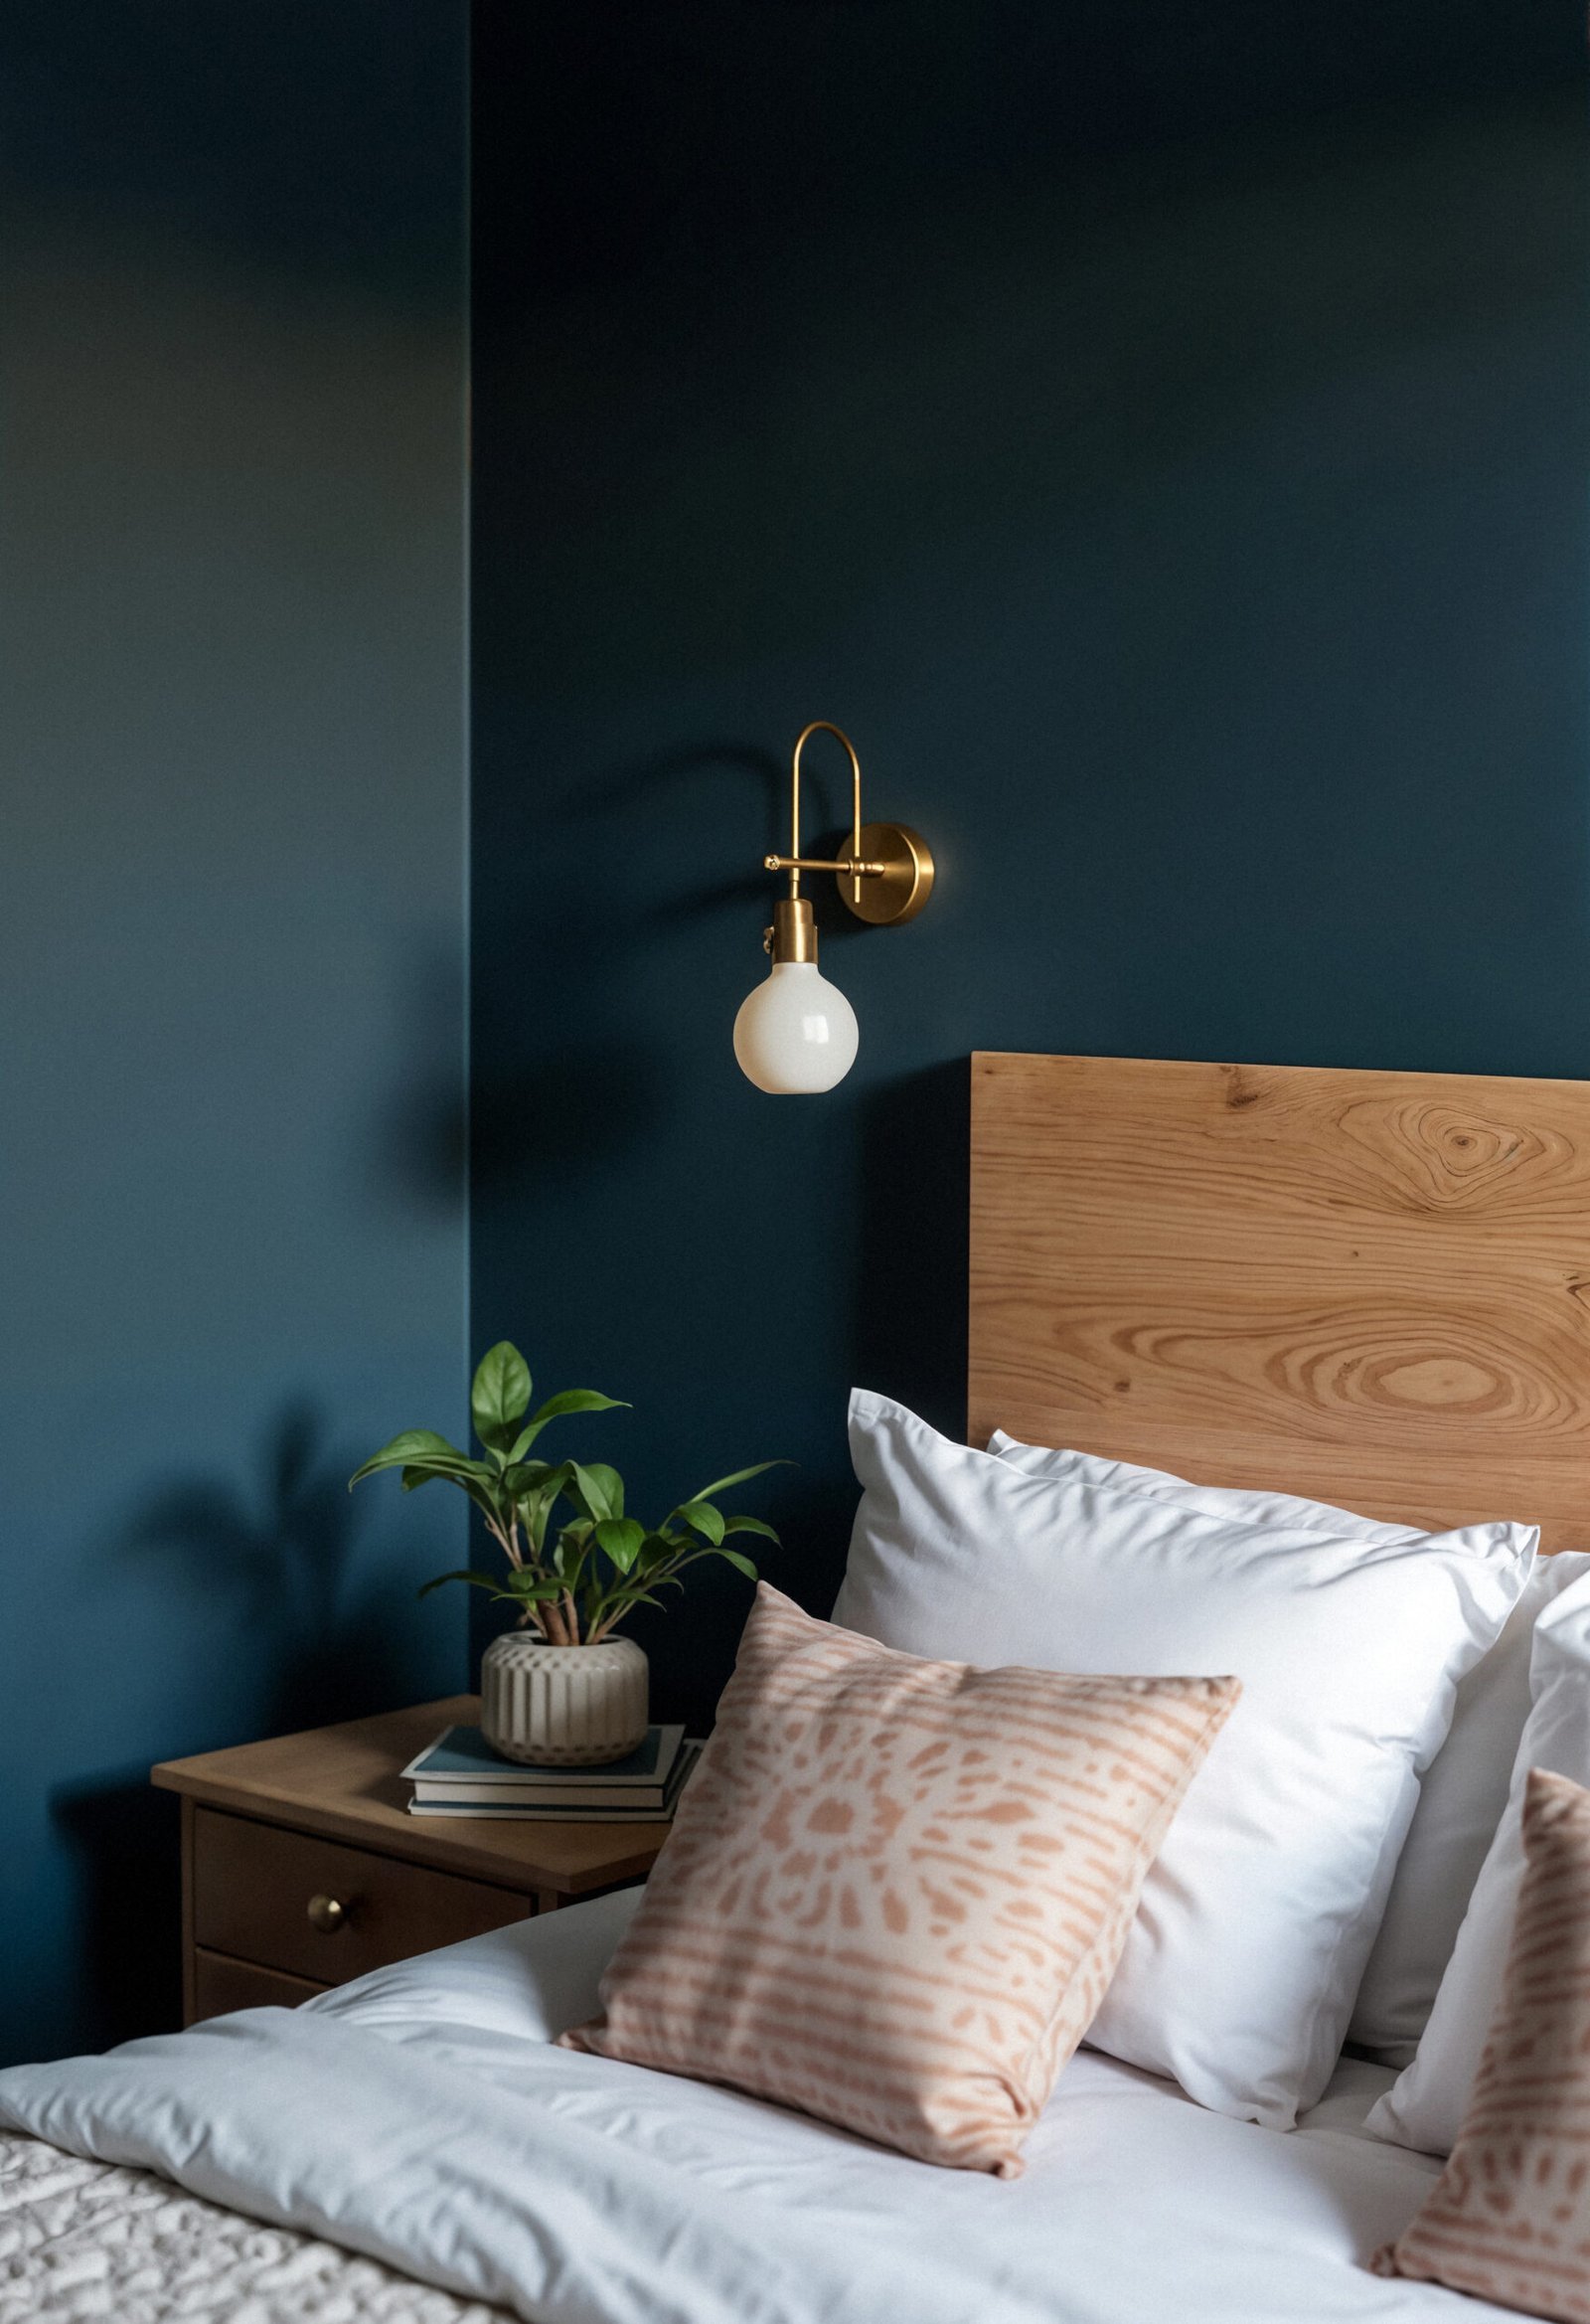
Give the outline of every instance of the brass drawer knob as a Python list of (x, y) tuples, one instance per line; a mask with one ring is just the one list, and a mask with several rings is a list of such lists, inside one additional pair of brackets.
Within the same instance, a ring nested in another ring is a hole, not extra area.
[(341, 1901), (328, 1895), (318, 1894), (309, 1899), (307, 1913), (310, 1922), (320, 1933), (331, 1934), (343, 1928), (347, 1922), (347, 1909)]

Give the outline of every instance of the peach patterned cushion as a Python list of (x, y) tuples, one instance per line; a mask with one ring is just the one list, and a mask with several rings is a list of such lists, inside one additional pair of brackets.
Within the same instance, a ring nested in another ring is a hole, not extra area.
[(1241, 1691), (1234, 1678), (1076, 1677), (922, 1660), (812, 1618), (762, 1583), (708, 1746), (634, 1919), (602, 1982), (603, 2019), (561, 2036), (565, 2046), (733, 2086), (804, 2110), (926, 2161), (1018, 2176), (1022, 2142), (1092, 2018), (1119, 1956), (1144, 1879), (1182, 1797)]
[(1525, 1861), (1504, 1985), (1456, 2145), (1427, 2202), (1398, 2241), (1374, 2259), (1377, 2272), (1426, 2279), (1565, 2324), (1590, 2324), (1590, 1792), (1558, 1775), (1536, 1770), (1529, 1775), (1522, 1812)]

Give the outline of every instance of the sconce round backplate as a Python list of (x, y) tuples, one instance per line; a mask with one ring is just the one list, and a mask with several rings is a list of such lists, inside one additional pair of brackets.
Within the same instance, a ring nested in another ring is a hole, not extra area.
[[(839, 893), (849, 909), (864, 921), (876, 925), (902, 924), (917, 915), (931, 895), (935, 873), (933, 855), (918, 833), (909, 827), (890, 823), (875, 823), (863, 826), (860, 837), (860, 861), (883, 864), (883, 873), (855, 881), (843, 873), (838, 875)], [(839, 851), (839, 861), (853, 861), (853, 848), (848, 840)]]

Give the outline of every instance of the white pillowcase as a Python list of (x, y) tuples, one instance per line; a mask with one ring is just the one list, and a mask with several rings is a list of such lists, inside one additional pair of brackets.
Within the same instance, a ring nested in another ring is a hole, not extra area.
[(864, 1490), (834, 1620), (898, 1648), (933, 1657), (1100, 1674), (1241, 1676), (1245, 1694), (1189, 1794), (1149, 1880), (1120, 1967), (1088, 2040), (1151, 2073), (1173, 2075), (1195, 2100), (1223, 2112), (1284, 2128), (1320, 2096), (1334, 2067), (1417, 1794), (1417, 1775), (1444, 1740), (1457, 1681), (1493, 1643), (1519, 1593), (1533, 1553), (1534, 1531), (1496, 1523), (1409, 1541), (1345, 1539), (1297, 1524), (1257, 1526), (1136, 1492), (1034, 1473), (942, 1437), (899, 1405), (857, 1391), (851, 1405), (852, 1455)]
[(1429, 2020), (1484, 1862), (1507, 1807), (1511, 1768), (1530, 1709), (1531, 1648), (1535, 1623), (1563, 1592), (1590, 1573), (1590, 1558), (1575, 1552), (1537, 1558), (1519, 1600), (1497, 1642), (1459, 1685), (1450, 1735), (1422, 1780), (1419, 1800), (1349, 2027), (1349, 2040), (1376, 2051), (1383, 2063), (1404, 2067), (1411, 2062)]
[(1536, 1621), (1530, 1665), (1532, 1706), (1515, 1755), (1508, 1805), (1485, 1861), (1415, 2061), (1377, 2101), (1365, 2126), (1380, 2138), (1431, 2153), (1448, 2154), (1456, 2140), (1499, 1997), (1522, 1872), (1521, 1807), (1529, 1770), (1538, 1767), (1590, 1786), (1590, 1576), (1581, 1575)]
[(1030, 1474), (1063, 1476), (1174, 1503), (1211, 1515), (1229, 1517), (1248, 1524), (1296, 1526), (1312, 1531), (1328, 1530), (1336, 1537), (1386, 1544), (1411, 1542), (1426, 1537), (1421, 1529), (1381, 1523), (1329, 1505), (1275, 1492), (1201, 1485), (1169, 1473), (1075, 1450), (1034, 1446), (997, 1429), (989, 1440), (989, 1452)]
[[(1488, 1849), (1506, 1808), (1512, 1763), (1530, 1707), (1530, 1651), (1534, 1621), (1561, 1591), (1590, 1570), (1590, 1557), (1567, 1553), (1536, 1561), (1522, 1594), (1497, 1642), (1459, 1685), (1450, 1733), (1427, 1771), (1348, 2030), (1348, 2038), (1399, 2067), (1412, 2061)], [(1280, 1494), (1196, 1485), (1175, 1476), (1090, 1454), (1027, 1445), (997, 1430), (989, 1451), (1031, 1473), (1079, 1477), (1254, 1523), (1293, 1523), (1348, 1539), (1402, 1543), (1424, 1538), (1416, 1529), (1385, 1525), (1333, 1507)]]

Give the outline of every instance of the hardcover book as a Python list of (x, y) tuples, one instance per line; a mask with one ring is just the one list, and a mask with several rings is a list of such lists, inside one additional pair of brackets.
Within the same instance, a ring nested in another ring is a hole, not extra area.
[[(674, 1753), (669, 1775), (664, 1785), (642, 1784), (606, 1788), (586, 1782), (571, 1787), (546, 1783), (533, 1787), (546, 1796), (521, 1800), (514, 1786), (477, 1787), (478, 1796), (461, 1800), (444, 1787), (424, 1797), (417, 1790), (408, 1807), (415, 1816), (446, 1816), (553, 1821), (624, 1822), (668, 1820), (704, 1746), (700, 1742), (684, 1742)], [(584, 1774), (601, 1773), (602, 1769), (577, 1771)], [(503, 1797), (505, 1790), (516, 1793), (514, 1797)]]
[(657, 1813), (665, 1801), (683, 1741), (682, 1726), (653, 1726), (638, 1748), (623, 1759), (596, 1766), (534, 1765), (508, 1762), (494, 1752), (477, 1726), (450, 1727), (401, 1771), (414, 1785), (415, 1803), (508, 1807), (549, 1806), (576, 1813), (600, 1807), (620, 1808), (631, 1814)]

